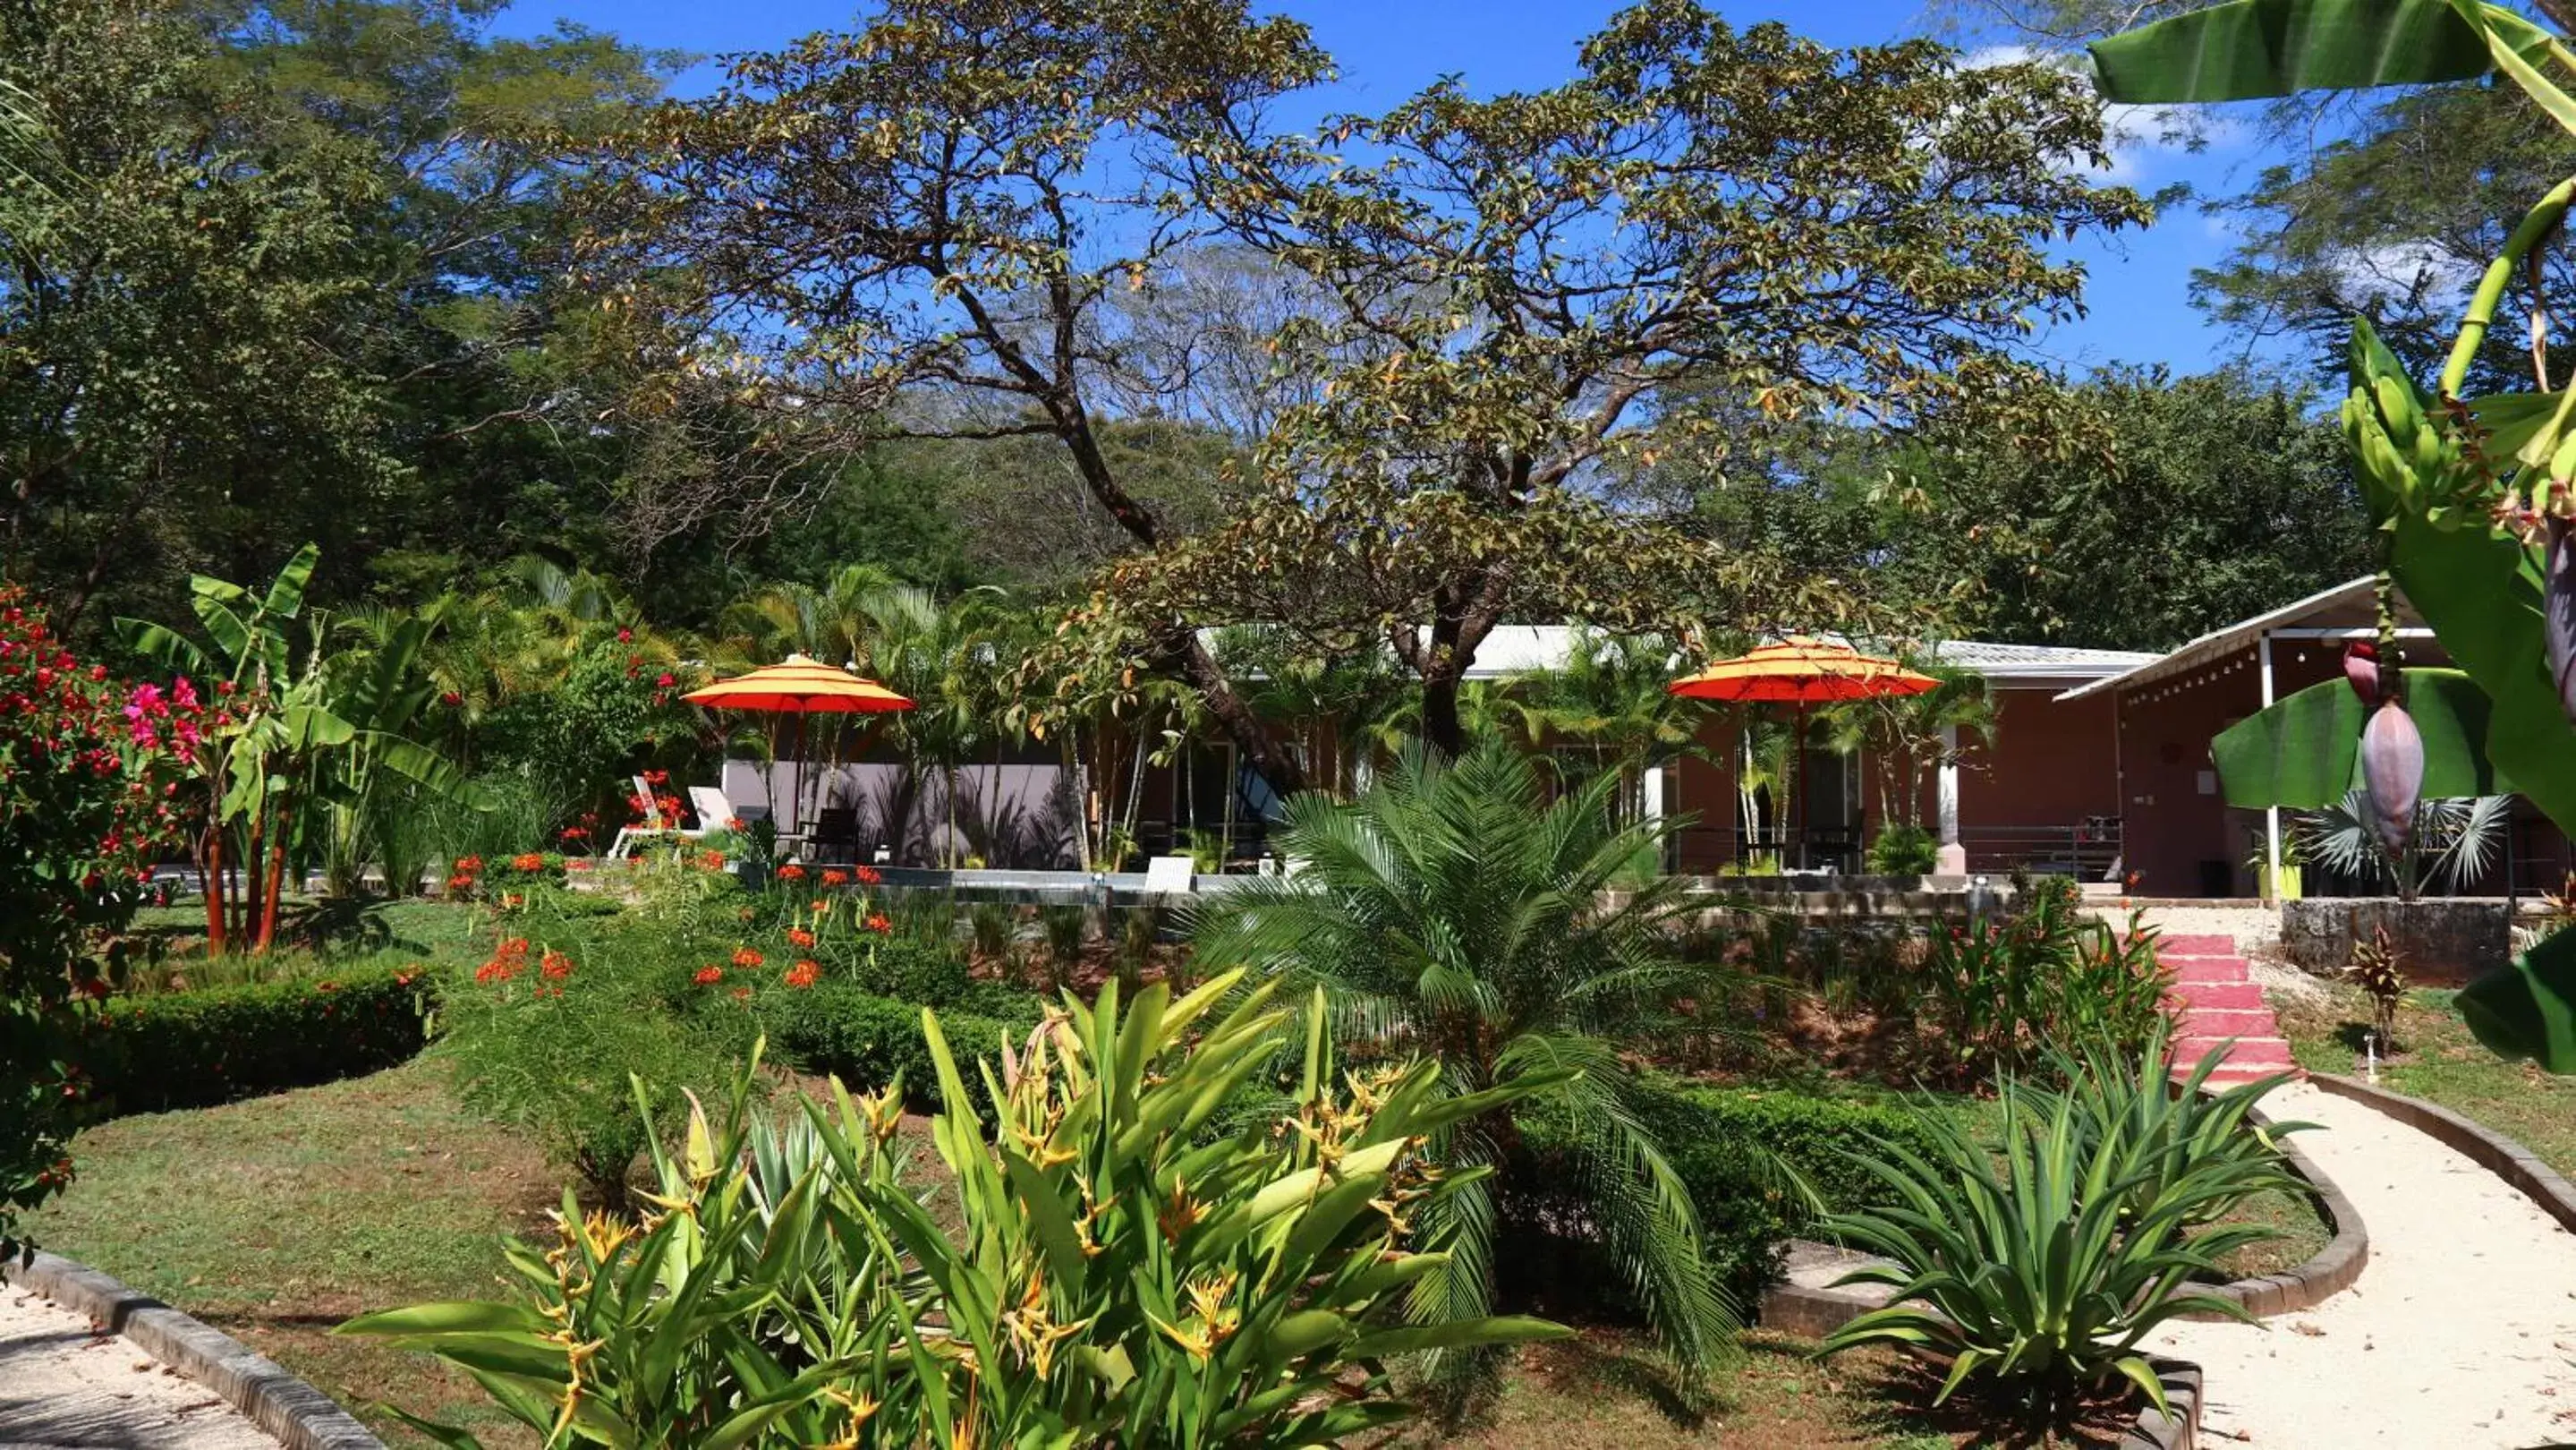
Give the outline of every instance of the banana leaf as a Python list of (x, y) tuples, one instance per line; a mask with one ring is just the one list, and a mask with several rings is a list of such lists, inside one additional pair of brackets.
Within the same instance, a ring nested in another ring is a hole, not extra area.
[(2576, 930), (2559, 930), (2508, 965), (2478, 979), (2459, 993), (2456, 1002), (2473, 1035), (2489, 1050), (2508, 1060), (2530, 1060), (2551, 1073), (2576, 1073)]
[(2104, 39), (2090, 46), (2099, 90), (2106, 100), (2124, 103), (2217, 102), (2282, 97), (2302, 91), (2448, 82), (2481, 77), (2497, 66), (2485, 33), (2448, 0), (2233, 0)]
[[(2225, 730), (2212, 740), (2212, 753), (2227, 804), (2233, 807), (2319, 809), (2339, 802), (2358, 781), (2358, 746), (2369, 710), (2340, 677), (2303, 689)], [(2478, 796), (2512, 790), (2489, 757), (2491, 702), (2475, 681), (2458, 669), (2405, 669), (2406, 704), (2425, 742), (2426, 771), (2421, 793), (2427, 798)]]

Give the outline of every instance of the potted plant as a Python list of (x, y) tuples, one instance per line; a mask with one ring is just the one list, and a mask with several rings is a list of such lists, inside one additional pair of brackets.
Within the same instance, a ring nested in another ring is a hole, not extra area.
[(2274, 879), (2268, 827), (2258, 825), (2252, 831), (2250, 848), (2246, 863), (2256, 878), (2258, 896), (2273, 901), (2301, 899), (2303, 893), (2303, 859), (2300, 834), (2296, 830), (2284, 829), (2280, 843), (2278, 880)]

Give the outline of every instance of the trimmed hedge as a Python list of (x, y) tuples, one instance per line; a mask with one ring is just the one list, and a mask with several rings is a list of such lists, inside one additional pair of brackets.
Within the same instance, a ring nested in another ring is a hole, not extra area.
[[(1690, 1193), (1700, 1217), (1711, 1261), (1747, 1303), (1777, 1276), (1785, 1241), (1810, 1225), (1812, 1216), (1797, 1189), (1779, 1170), (1786, 1168), (1822, 1199), (1827, 1211), (1846, 1211), (1882, 1199), (1885, 1189), (1848, 1155), (1874, 1152), (1874, 1138), (1928, 1153), (1931, 1142), (1916, 1109), (1821, 1098), (1786, 1089), (1719, 1089), (1650, 1076), (1634, 1107)], [(1563, 1151), (1566, 1126), (1540, 1120), (1523, 1124), (1528, 1146), (1544, 1157)]]
[[(833, 1076), (858, 1091), (880, 1089), (901, 1073), (907, 1102), (926, 1111), (941, 1107), (936, 1071), (922, 1027), (922, 1006), (890, 999), (848, 985), (827, 983), (808, 990), (765, 993), (756, 1009), (772, 1053), (781, 1061), (802, 1071)], [(1005, 1035), (1023, 1037), (1041, 1017), (1036, 998), (1020, 998), (1025, 1010), (1011, 1011), (1013, 1004), (988, 995), (974, 1005), (999, 1012), (937, 1009), (941, 1026), (971, 1087), (981, 1087), (970, 1060), (996, 1056)]]
[(427, 970), (411, 967), (363, 969), (300, 980), (105, 1000), (84, 1026), (80, 1068), (89, 1080), (92, 1102), (114, 1113), (154, 1112), (201, 1106), (368, 1073), (402, 1063), (422, 1051), (435, 986)]

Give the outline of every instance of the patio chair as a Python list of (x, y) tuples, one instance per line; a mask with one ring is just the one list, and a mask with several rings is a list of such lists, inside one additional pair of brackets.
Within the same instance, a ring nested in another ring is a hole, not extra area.
[(819, 810), (805, 843), (807, 854), (817, 862), (838, 859), (855, 859), (858, 834), (857, 811), (852, 807), (826, 806)]
[[(624, 859), (631, 845), (638, 846), (653, 841), (687, 841), (701, 838), (706, 830), (684, 828), (675, 820), (667, 820), (663, 817), (651, 788), (641, 775), (630, 777), (642, 818), (638, 823), (620, 829), (607, 854), (611, 860)], [(695, 802), (698, 788), (692, 787), (692, 798)], [(701, 803), (699, 808), (703, 817), (705, 808)]]
[(688, 790), (690, 801), (698, 816), (701, 832), (719, 829), (731, 829), (731, 823), (743, 818), (730, 802), (719, 786), (690, 786)]

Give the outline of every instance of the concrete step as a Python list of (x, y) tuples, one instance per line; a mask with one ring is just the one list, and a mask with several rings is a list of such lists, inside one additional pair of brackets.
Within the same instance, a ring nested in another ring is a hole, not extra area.
[(2183, 1009), (2253, 1010), (2265, 1008), (2261, 988), (2248, 980), (2203, 980), (2192, 982), (2178, 982), (2169, 995), (2168, 1002)]
[(2184, 1039), (2221, 1039), (2231, 1037), (2252, 1040), (2277, 1038), (2279, 1029), (2273, 1014), (2265, 1008), (2233, 1009), (2194, 1006), (2181, 1014), (2179, 1031)]
[[(2291, 1066), (2295, 1063), (2286, 1040), (2276, 1037), (2238, 1037), (2227, 1048), (2226, 1065), (2282, 1068)], [(2172, 1056), (2177, 1065), (2187, 1068), (2197, 1064), (2209, 1051), (2227, 1042), (2227, 1038), (2187, 1035), (2177, 1040), (2172, 1046)]]
[[(2291, 1066), (2252, 1067), (2230, 1064), (2223, 1065), (2201, 1080), (2205, 1086), (2222, 1088), (2253, 1081), (2287, 1072), (2295, 1080), (2305, 1080), (2304, 1070)], [(2188, 1075), (2187, 1071), (2179, 1071), (2173, 1075), (2178, 1079)]]
[(2233, 937), (2222, 935), (2177, 935), (2158, 938), (2159, 957), (2167, 958), (2199, 956), (2237, 957), (2239, 949)]
[(2240, 959), (2197, 958), (2178, 961), (2168, 959), (2163, 963), (2175, 984), (2226, 983), (2239, 983), (2250, 981), (2250, 973), (2246, 963)]

